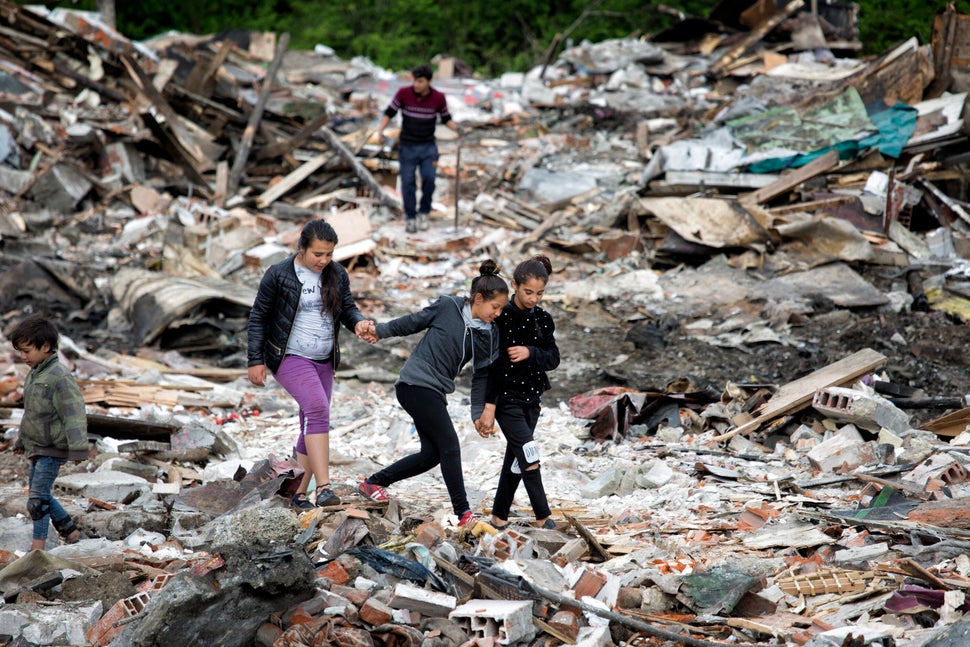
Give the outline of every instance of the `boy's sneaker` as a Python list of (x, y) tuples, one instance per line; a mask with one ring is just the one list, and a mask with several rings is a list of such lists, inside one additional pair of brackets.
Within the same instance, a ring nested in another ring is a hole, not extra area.
[(405, 233), (417, 233), (417, 225), (415, 219), (406, 219), (405, 228)]
[(309, 501), (307, 493), (298, 493), (291, 498), (291, 506), (303, 510), (311, 509), (315, 506)]
[(458, 527), (472, 527), (479, 520), (473, 511), (469, 510), (464, 513), (461, 517), (458, 522)]
[(332, 489), (328, 488), (317, 488), (315, 496), (315, 503), (317, 507), (323, 507), (339, 505), (342, 502)]
[(429, 214), (423, 213), (418, 213), (417, 216), (417, 225), (418, 229), (423, 231), (429, 229)]
[(370, 500), (377, 502), (386, 502), (390, 498), (386, 489), (382, 486), (364, 481), (359, 484), (357, 490), (361, 495)]

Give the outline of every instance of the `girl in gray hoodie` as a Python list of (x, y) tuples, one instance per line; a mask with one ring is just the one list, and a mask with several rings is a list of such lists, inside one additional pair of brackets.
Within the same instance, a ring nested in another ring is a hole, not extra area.
[(423, 473), (439, 465), (460, 527), (467, 525), (475, 518), (469, 506), (463, 480), (459, 439), (447, 409), (446, 395), (455, 390), (455, 378), (466, 364), (471, 363), (473, 370), (472, 400), (483, 399), (490, 365), (499, 355), (499, 334), (493, 322), (508, 301), (508, 284), (500, 277), (498, 265), (490, 259), (481, 264), (478, 276), (473, 280), (468, 298), (443, 295), (425, 309), (373, 326), (362, 337), (370, 341), (427, 331), (401, 370), (395, 389), (398, 401), (412, 418), (420, 441), (420, 450), (395, 462), (367, 478), (357, 487), (360, 493), (371, 500), (384, 501), (389, 499), (386, 486)]

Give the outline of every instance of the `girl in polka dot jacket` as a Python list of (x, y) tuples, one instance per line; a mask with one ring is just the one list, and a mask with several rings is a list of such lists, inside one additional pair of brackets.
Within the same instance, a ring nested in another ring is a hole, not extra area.
[(502, 353), (489, 371), (489, 383), (481, 416), (476, 421), (476, 430), (484, 437), (494, 432), (494, 422), (498, 424), (508, 443), (492, 508), (492, 525), (500, 529), (508, 525), (508, 518), (519, 482), (524, 484), (539, 527), (555, 528), (541, 478), (539, 450), (533, 436), (540, 413), (540, 395), (551, 387), (546, 372), (555, 369), (560, 363), (560, 354), (554, 338), (555, 325), (551, 315), (537, 305), (542, 297), (552, 269), (549, 258), (539, 255), (520, 263), (514, 271), (512, 284), (514, 295), (495, 322), (500, 330)]

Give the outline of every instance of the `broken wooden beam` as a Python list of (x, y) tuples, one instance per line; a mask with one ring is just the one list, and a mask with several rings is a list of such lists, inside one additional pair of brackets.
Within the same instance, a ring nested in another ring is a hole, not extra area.
[(612, 559), (612, 555), (604, 548), (590, 531), (576, 518), (564, 513), (564, 517), (588, 544), (593, 552), (599, 555), (605, 561)]
[(377, 197), (380, 203), (398, 214), (402, 213), (402, 206), (385, 193), (382, 186), (356, 156), (352, 150), (345, 144), (335, 132), (325, 126), (319, 129), (334, 152), (335, 150), (345, 161), (350, 164), (358, 178), (369, 188), (373, 195)]
[(821, 388), (849, 383), (886, 363), (887, 358), (873, 349), (866, 348), (827, 366), (821, 368), (801, 378), (785, 384), (768, 400), (752, 412), (751, 419), (744, 422), (731, 431), (712, 438), (712, 442), (720, 442), (742, 434), (753, 432), (766, 422), (774, 418), (802, 408), (810, 404), (816, 391)]
[(264, 209), (270, 205), (276, 200), (284, 195), (323, 166), (332, 156), (333, 156), (330, 152), (320, 154), (304, 163), (281, 180), (262, 193), (256, 200), (257, 208)]
[(778, 196), (791, 190), (806, 181), (831, 170), (837, 166), (839, 162), (838, 151), (830, 150), (822, 156), (795, 170), (782, 176), (775, 182), (761, 189), (741, 196), (740, 200), (743, 205), (753, 205), (767, 202)]
[(728, 50), (712, 63), (709, 70), (712, 75), (719, 75), (739, 57), (768, 34), (773, 29), (788, 17), (804, 6), (804, 0), (794, 0), (774, 13), (757, 26), (737, 44)]
[(249, 153), (251, 147), (264, 110), (275, 81), (276, 75), (282, 63), (284, 55), (287, 49), (290, 37), (289, 33), (283, 33), (280, 38), (276, 53), (269, 67), (259, 96), (251, 114), (246, 127), (229, 176), (229, 194), (234, 194), (238, 188)]

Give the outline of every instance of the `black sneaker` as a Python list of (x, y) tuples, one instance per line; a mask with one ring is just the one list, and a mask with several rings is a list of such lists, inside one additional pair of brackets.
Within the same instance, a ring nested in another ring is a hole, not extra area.
[(341, 502), (340, 498), (336, 495), (332, 489), (328, 488), (318, 488), (316, 491), (315, 501), (317, 507), (323, 507), (339, 505)]
[(307, 493), (298, 493), (291, 498), (291, 507), (297, 508), (303, 510), (311, 509), (315, 506), (309, 501)]

